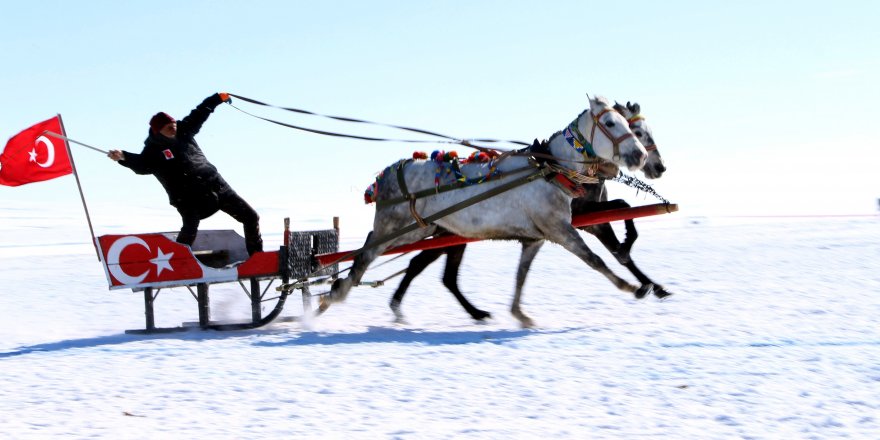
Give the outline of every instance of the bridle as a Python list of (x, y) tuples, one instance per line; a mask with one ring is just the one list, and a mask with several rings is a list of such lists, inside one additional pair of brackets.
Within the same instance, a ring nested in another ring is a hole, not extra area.
[(620, 144), (631, 137), (635, 138), (635, 135), (631, 131), (615, 138), (611, 132), (600, 122), (600, 118), (607, 113), (613, 112), (619, 114), (615, 109), (607, 108), (592, 117), (593, 121), (593, 125), (590, 136), (590, 143), (593, 143), (596, 128), (598, 127), (601, 132), (612, 142), (613, 152), (612, 160), (620, 160)]
[[(637, 128), (636, 123), (645, 119), (644, 117), (639, 114), (637, 114), (626, 120), (628, 121), (629, 127), (633, 130)], [(655, 143), (648, 144), (644, 143), (643, 144), (647, 152), (649, 152), (657, 150), (657, 147)], [(653, 142), (653, 138), (648, 139)]]

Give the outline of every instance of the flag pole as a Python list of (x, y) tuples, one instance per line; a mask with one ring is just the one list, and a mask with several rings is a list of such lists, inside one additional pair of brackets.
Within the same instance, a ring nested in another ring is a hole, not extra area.
[[(109, 152), (75, 140), (68, 137), (62, 134), (55, 133), (46, 129), (43, 133), (63, 140), (77, 144), (101, 153), (108, 154)], [(62, 131), (64, 131), (63, 124), (62, 125)]]
[[(93, 226), (91, 221), (89, 212), (84, 195), (71, 150), (69, 147), (69, 142), (65, 142), (65, 145), (79, 192), (92, 239), (92, 243), (95, 248), (99, 263), (102, 259), (101, 254), (98, 248)], [(94, 147), (89, 146), (65, 137), (66, 133), (61, 115), (59, 113), (58, 116), (61, 127), (62, 134), (57, 134), (47, 130), (45, 133), (61, 139), (79, 144), (97, 151), (105, 152)]]

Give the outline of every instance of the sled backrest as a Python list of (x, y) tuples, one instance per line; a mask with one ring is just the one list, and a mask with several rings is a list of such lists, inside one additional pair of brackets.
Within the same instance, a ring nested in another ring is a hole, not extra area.
[(320, 267), (314, 255), (338, 252), (338, 232), (335, 228), (330, 230), (306, 231), (290, 231), (288, 238), (288, 269), (290, 278), (296, 278), (334, 275), (338, 270), (338, 264), (334, 264), (314, 273)]

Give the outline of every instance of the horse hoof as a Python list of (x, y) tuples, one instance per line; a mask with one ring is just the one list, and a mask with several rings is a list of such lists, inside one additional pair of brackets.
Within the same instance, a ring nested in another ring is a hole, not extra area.
[(395, 317), (394, 322), (394, 323), (399, 324), (408, 324), (406, 321), (404, 316), (400, 309), (399, 304), (392, 303), (390, 306), (393, 313)]
[(660, 286), (655, 286), (654, 290), (653, 292), (656, 297), (660, 299), (663, 299), (672, 295), (674, 293), (667, 291), (664, 287)]
[(325, 299), (323, 298), (322, 298), (316, 311), (316, 316), (320, 316), (321, 315), (330, 307), (331, 303)]
[(351, 283), (346, 279), (338, 279), (334, 281), (328, 294), (322, 298), (322, 302), (335, 303), (344, 302), (351, 288)]
[(522, 328), (530, 328), (534, 326), (534, 323), (531, 318), (526, 315), (517, 307), (511, 307), (511, 313), (516, 319), (520, 321)]
[(650, 283), (645, 284), (638, 288), (634, 294), (636, 299), (642, 299), (654, 291), (654, 285)]
[(488, 318), (491, 318), (491, 313), (480, 310), (476, 311), (471, 313), (471, 317), (475, 320), (480, 321), (482, 321)]

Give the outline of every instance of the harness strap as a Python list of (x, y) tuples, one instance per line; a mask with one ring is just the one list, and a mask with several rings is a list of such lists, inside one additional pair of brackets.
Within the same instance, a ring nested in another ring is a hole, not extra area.
[[(541, 167), (535, 169), (532, 173), (513, 180), (439, 211), (422, 219), (427, 223), (431, 223), (436, 220), (471, 206), (482, 201), (518, 187), (522, 185), (544, 177), (551, 172), (547, 167)], [(413, 223), (387, 236), (382, 237), (358, 249), (346, 254), (331, 262), (320, 267), (313, 272), (301, 278), (300, 280), (306, 280), (315, 273), (349, 258), (354, 258), (370, 249), (398, 238), (415, 230), (421, 227), (417, 223)]]
[(593, 126), (591, 130), (591, 139), (594, 139), (595, 129), (598, 127), (608, 139), (612, 142), (613, 152), (613, 158), (616, 159), (620, 158), (620, 143), (629, 138), (635, 136), (631, 131), (619, 137), (615, 138), (606, 127), (601, 124), (600, 118), (605, 114), (616, 110), (610, 109), (605, 109), (593, 117)]
[(411, 215), (419, 226), (422, 228), (425, 228), (429, 226), (427, 222), (420, 216), (415, 206), (416, 199), (412, 198), (409, 202), (409, 207)]
[(404, 173), (404, 168), (412, 159), (401, 159), (397, 165), (397, 179), (399, 187), (405, 200), (408, 200), (410, 212), (412, 216), (418, 225), (423, 228), (429, 226), (419, 214), (415, 206), (416, 196), (410, 193), (407, 188)]
[[(640, 121), (644, 121), (645, 119), (641, 114), (637, 114), (626, 120), (632, 130), (636, 128), (636, 123)], [(650, 152), (658, 149), (655, 143), (647, 144), (643, 144), (647, 152)], [(653, 139), (649, 137), (649, 141), (653, 142)]]
[[(382, 207), (412, 200), (453, 190), (469, 186), (469, 183), (457, 181), (449, 184), (443, 185), (422, 190), (411, 193), (408, 192), (404, 181), (403, 183), (402, 168), (399, 168), (397, 178), (403, 194), (404, 195), (386, 200), (379, 200), (375, 202), (377, 207)], [(530, 165), (512, 170), (506, 174), (514, 174), (531, 169), (536, 168)]]

